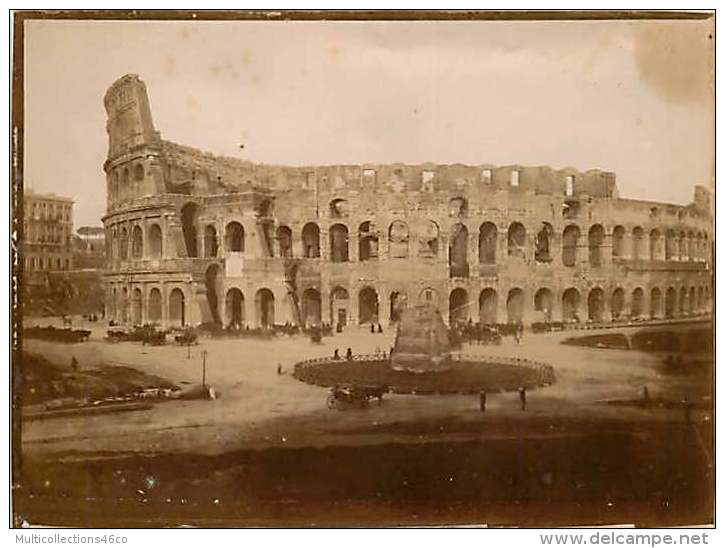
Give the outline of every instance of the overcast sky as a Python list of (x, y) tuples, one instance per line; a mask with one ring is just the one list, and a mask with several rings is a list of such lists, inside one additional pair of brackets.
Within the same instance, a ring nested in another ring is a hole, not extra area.
[(620, 196), (689, 204), (695, 184), (713, 185), (712, 21), (665, 22), (374, 22), (261, 22), (167, 23), (26, 21), (26, 188), (74, 197), (76, 225), (98, 225), (105, 210), (105, 181), (102, 166), (108, 148), (102, 97), (112, 81), (127, 73), (137, 73), (147, 84), (154, 122), (163, 138), (216, 153), (262, 162), (292, 165), (407, 162), (522, 164), (616, 171)]

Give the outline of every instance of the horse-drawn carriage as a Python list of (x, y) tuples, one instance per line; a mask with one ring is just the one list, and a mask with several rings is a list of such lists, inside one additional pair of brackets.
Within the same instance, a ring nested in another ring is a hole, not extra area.
[(177, 334), (174, 338), (175, 343), (182, 346), (198, 345), (198, 336), (195, 331), (190, 329), (185, 329), (181, 334)]
[(382, 404), (383, 395), (389, 391), (388, 386), (374, 385), (342, 385), (332, 387), (327, 397), (327, 407), (330, 409), (336, 409), (340, 410), (348, 408), (364, 408), (368, 406), (371, 399), (377, 399), (379, 405)]

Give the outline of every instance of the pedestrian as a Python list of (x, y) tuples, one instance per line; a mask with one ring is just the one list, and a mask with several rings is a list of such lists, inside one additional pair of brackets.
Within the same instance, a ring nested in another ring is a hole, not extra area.
[(391, 346), (390, 349), (389, 355), (392, 357), (394, 349), (394, 346)]
[(339, 355), (339, 351), (336, 347), (334, 350), (333, 358), (336, 360), (339, 360), (340, 356)]
[(78, 371), (78, 361), (75, 356), (72, 356), (70, 366), (71, 364), (71, 368), (74, 372), (77, 371)]
[(643, 402), (644, 406), (649, 407), (649, 406), (651, 402), (650, 395), (648, 389), (649, 388), (645, 385), (643, 388), (643, 395), (642, 393)]
[(377, 325), (377, 333), (382, 334), (383, 332), (382, 326), (379, 322)]
[(370, 326), (370, 332), (374, 334), (375, 332), (375, 327), (374, 323), (371, 323)]
[(348, 346), (346, 353), (346, 358), (348, 361), (352, 361), (353, 357), (353, 353), (351, 348), (349, 347)]
[(525, 387), (520, 387), (519, 390), (519, 394), (521, 405), (521, 410), (524, 411), (526, 410), (526, 391)]
[(376, 346), (375, 351), (375, 356), (378, 357), (380, 356), (382, 352), (379, 346)]
[(485, 412), (486, 408), (486, 392), (483, 390), (481, 390), (479, 395), (480, 403), (480, 410), (482, 413)]
[(277, 369), (277, 373), (278, 375), (282, 375), (283, 373), (282, 363), (278, 363)]

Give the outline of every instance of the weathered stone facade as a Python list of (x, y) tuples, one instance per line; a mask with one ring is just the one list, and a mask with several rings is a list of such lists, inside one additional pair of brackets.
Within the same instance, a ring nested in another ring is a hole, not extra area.
[(107, 178), (108, 207), (104, 222), (107, 246), (106, 295), (108, 316), (126, 323), (157, 323), (165, 326), (211, 322), (257, 326), (290, 322), (361, 323), (394, 320), (406, 302), (436, 304), (447, 318), (487, 322), (584, 321), (710, 314), (711, 307), (712, 209), (708, 190), (696, 186), (693, 204), (683, 206), (619, 198), (614, 173), (540, 167), (476, 165), (380, 165), (292, 167), (257, 164), (233, 158), (220, 157), (162, 140), (153, 125), (145, 85), (136, 75), (127, 75), (112, 84), (105, 97), (109, 151), (104, 167)]

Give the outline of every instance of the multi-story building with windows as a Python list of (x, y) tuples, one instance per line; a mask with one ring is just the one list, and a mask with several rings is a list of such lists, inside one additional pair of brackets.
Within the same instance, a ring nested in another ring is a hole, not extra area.
[(27, 282), (31, 284), (42, 283), (45, 274), (49, 272), (72, 270), (73, 266), (73, 249), (72, 245), (73, 227), (73, 200), (51, 194), (37, 194), (30, 192), (24, 192), (24, 233), (22, 253), (23, 264)]
[(361, 323), (394, 321), (406, 303), (430, 302), (438, 306), (445, 318), (497, 323), (555, 320), (606, 322), (616, 320), (709, 315), (712, 289), (712, 209), (709, 190), (696, 186), (693, 202), (687, 206), (619, 198), (613, 172), (542, 167), (475, 165), (350, 165), (293, 167), (269, 165), (216, 156), (161, 139), (153, 124), (145, 84), (135, 75), (126, 75), (114, 83), (105, 95), (109, 149), (105, 167), (108, 199), (105, 225), (107, 252), (105, 279), (107, 315), (122, 322), (186, 325), (208, 322), (260, 326), (290, 322)]

